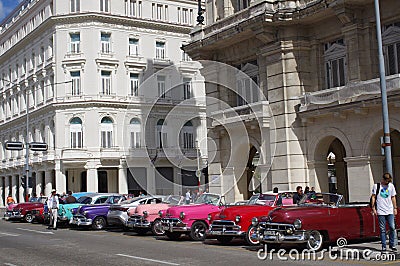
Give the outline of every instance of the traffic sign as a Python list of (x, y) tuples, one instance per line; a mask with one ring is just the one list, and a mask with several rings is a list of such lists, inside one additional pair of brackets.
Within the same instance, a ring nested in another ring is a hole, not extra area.
[(197, 178), (201, 177), (201, 172), (202, 174), (201, 170), (196, 170), (196, 177), (199, 177)]
[(48, 147), (49, 146), (45, 143), (37, 142), (32, 142), (30, 143), (29, 144), (29, 148), (33, 151), (47, 151)]
[(24, 146), (22, 142), (14, 142), (9, 141), (5, 142), (5, 149), (8, 150), (23, 150)]

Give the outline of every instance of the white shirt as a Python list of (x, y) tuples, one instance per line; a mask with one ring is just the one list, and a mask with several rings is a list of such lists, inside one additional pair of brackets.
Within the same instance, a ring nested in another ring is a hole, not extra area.
[[(394, 214), (392, 199), (393, 196), (396, 196), (396, 191), (394, 185), (391, 183), (387, 184), (389, 185), (384, 185), (380, 184), (380, 190), (376, 196), (377, 214), (380, 215), (385, 215)], [(374, 185), (372, 189), (372, 194), (376, 195), (377, 184), (374, 184)]]
[(187, 201), (191, 199), (191, 196), (189, 190), (186, 194), (186, 199)]
[(59, 208), (59, 200), (57, 195), (53, 195), (55, 196), (51, 196), (48, 198), (47, 205), (50, 211), (51, 208), (52, 209)]

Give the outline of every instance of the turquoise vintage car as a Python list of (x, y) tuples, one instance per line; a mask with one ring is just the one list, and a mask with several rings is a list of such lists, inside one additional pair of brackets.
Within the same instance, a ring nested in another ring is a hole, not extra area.
[(100, 204), (105, 203), (109, 196), (115, 195), (116, 194), (106, 193), (87, 193), (83, 195), (82, 195), (77, 199), (77, 203), (64, 204), (60, 204), (60, 206), (58, 212), (58, 218), (59, 222), (66, 223), (68, 223), (73, 216), (72, 212), (71, 211), (75, 208), (77, 208), (82, 205), (93, 204)]

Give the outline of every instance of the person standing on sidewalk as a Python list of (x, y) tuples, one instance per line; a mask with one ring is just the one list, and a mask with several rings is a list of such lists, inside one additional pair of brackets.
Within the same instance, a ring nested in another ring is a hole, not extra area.
[(382, 247), (382, 251), (386, 251), (386, 222), (388, 223), (390, 232), (389, 233), (389, 247), (392, 251), (397, 252), (397, 243), (394, 242), (397, 241), (396, 234), (394, 218), (397, 214), (396, 193), (395, 187), (392, 183), (392, 176), (388, 173), (384, 173), (382, 179), (379, 185), (375, 183), (372, 189), (372, 199), (371, 203), (373, 214), (378, 216), (378, 217)]
[(48, 229), (52, 229), (52, 225), (54, 230), (57, 230), (57, 220), (58, 216), (59, 200), (57, 195), (56, 194), (56, 190), (52, 190), (51, 195), (48, 200), (47, 203), (50, 214), (50, 223)]

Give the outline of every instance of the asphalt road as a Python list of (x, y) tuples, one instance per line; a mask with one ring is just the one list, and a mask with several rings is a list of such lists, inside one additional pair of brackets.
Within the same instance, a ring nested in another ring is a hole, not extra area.
[[(213, 240), (208, 240), (204, 243), (190, 241), (187, 237), (179, 241), (171, 241), (164, 237), (156, 238), (150, 235), (144, 236), (138, 236), (132, 232), (124, 232), (116, 229), (105, 231), (96, 231), (76, 229), (61, 228), (56, 231), (48, 230), (46, 226), (39, 224), (30, 224), (0, 220), (0, 265), (87, 265), (209, 265), (321, 265), (377, 265), (376, 261), (332, 259), (325, 255), (321, 260), (293, 260), (287, 253), (279, 259), (277, 253), (273, 252), (272, 259), (269, 257), (261, 261), (256, 254), (260, 247), (249, 248), (240, 241), (235, 241), (230, 245), (224, 246)], [(392, 264), (398, 264), (397, 261), (378, 262), (383, 265)]]

